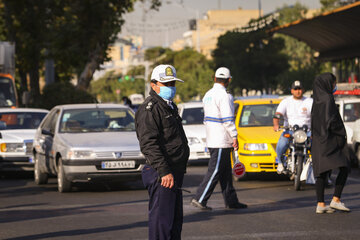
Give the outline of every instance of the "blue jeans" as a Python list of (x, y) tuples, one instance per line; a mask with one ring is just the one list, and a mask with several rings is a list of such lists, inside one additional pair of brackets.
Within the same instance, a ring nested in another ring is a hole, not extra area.
[(286, 133), (290, 133), (291, 134), (294, 132), (290, 131), (283, 131), (283, 132), (280, 137), (276, 146), (276, 155), (277, 153), (276, 162), (278, 163), (282, 163), (284, 166), (284, 156), (283, 156), (289, 146), (289, 138), (284, 137), (285, 132)]
[[(278, 163), (282, 163), (284, 166), (284, 154), (288, 148), (289, 146), (289, 138), (284, 137), (284, 134), (288, 133), (292, 135), (293, 135), (293, 131), (287, 130), (285, 130), (281, 135), (276, 146), (276, 152), (277, 156), (276, 161)], [(307, 134), (308, 137), (312, 136), (311, 135), (311, 131), (308, 131)]]

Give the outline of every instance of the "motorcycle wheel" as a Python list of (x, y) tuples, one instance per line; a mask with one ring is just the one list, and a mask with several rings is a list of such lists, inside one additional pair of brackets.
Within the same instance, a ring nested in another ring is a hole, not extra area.
[(297, 161), (295, 177), (294, 182), (294, 187), (296, 191), (299, 191), (301, 186), (301, 183), (300, 178), (303, 167), (303, 156), (297, 156)]

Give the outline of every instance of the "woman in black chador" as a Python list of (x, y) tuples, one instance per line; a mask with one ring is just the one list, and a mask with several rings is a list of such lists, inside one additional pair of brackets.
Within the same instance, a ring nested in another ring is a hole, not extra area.
[[(333, 94), (336, 90), (336, 77), (330, 73), (323, 73), (315, 78), (313, 93), (313, 103), (311, 115), (312, 135), (312, 147), (311, 151), (312, 155), (314, 175), (316, 178), (316, 186), (317, 204), (316, 213), (332, 213), (336, 209), (342, 211), (351, 211), (340, 200), (341, 194), (347, 179), (348, 173), (348, 167), (346, 143), (346, 133), (344, 125), (334, 100)], [(330, 206), (325, 206), (324, 193), (326, 178), (332, 169), (340, 169), (336, 180), (334, 194)]]

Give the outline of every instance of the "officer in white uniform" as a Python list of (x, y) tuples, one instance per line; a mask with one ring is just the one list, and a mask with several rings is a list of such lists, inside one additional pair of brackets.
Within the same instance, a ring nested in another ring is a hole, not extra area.
[[(280, 116), (284, 116), (284, 126), (292, 126), (297, 125), (301, 127), (306, 124), (311, 129), (311, 111), (313, 102), (313, 98), (308, 98), (303, 96), (303, 92), (304, 90), (301, 82), (297, 80), (292, 85), (291, 90), (292, 96), (288, 97), (281, 101), (277, 108), (273, 122), (274, 130), (277, 131), (279, 130), (279, 122)], [(284, 162), (283, 155), (287, 149), (289, 145), (289, 138), (284, 137), (285, 132), (283, 132), (279, 139), (277, 144), (276, 149), (278, 164), (277, 172), (280, 174), (284, 172)]]
[(221, 67), (216, 70), (215, 77), (215, 85), (205, 95), (203, 99), (204, 107), (204, 122), (206, 127), (207, 139), (207, 146), (210, 152), (210, 159), (208, 165), (208, 170), (196, 193), (195, 197), (191, 201), (191, 205), (192, 205), (202, 210), (211, 210), (211, 208), (207, 206), (207, 202), (211, 195), (218, 181), (220, 181), (221, 188), (225, 203), (225, 207), (232, 209), (245, 208), (248, 206), (239, 202), (234, 188), (232, 183), (232, 179), (230, 155), (232, 150), (238, 148), (237, 131), (234, 122), (234, 112), (232, 96), (227, 93), (226, 88), (228, 87), (231, 77), (229, 69)]

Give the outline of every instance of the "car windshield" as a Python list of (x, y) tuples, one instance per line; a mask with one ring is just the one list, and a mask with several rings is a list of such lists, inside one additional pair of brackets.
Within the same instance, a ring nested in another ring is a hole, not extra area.
[(197, 107), (199, 108), (185, 108), (183, 111), (182, 117), (182, 121), (183, 125), (188, 125), (203, 124), (204, 118), (204, 111), (202, 107)]
[(126, 108), (112, 109), (97, 108), (95, 109), (79, 109), (65, 110), (62, 115), (60, 125), (60, 132), (65, 133), (71, 133), (94, 132), (102, 132), (125, 131), (135, 131), (134, 115), (132, 111)]
[(262, 105), (245, 105), (242, 110), (241, 116), (239, 124), (239, 127), (247, 127), (268, 126), (273, 126), (273, 117), (277, 108), (278, 104), (266, 104)]
[(347, 122), (352, 122), (357, 120), (360, 119), (360, 103), (356, 102), (354, 103), (348, 103), (344, 104), (344, 121)]
[(47, 113), (45, 112), (1, 112), (0, 115), (0, 130), (19, 129), (36, 129), (39, 125), (40, 123)]

